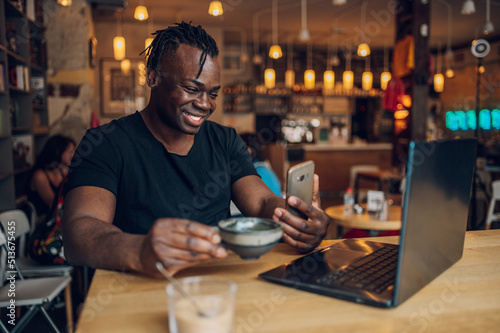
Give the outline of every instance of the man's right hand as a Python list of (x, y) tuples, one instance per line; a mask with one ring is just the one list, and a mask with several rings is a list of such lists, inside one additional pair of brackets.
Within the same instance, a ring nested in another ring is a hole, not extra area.
[(211, 227), (189, 220), (173, 218), (162, 218), (156, 220), (143, 242), (141, 249), (141, 257), (143, 260), (143, 271), (153, 276), (160, 277), (161, 275), (157, 270), (155, 265), (157, 261), (161, 262), (168, 271), (173, 274), (184, 268), (198, 264), (207, 261), (219, 258), (223, 258), (227, 256), (227, 252), (224, 248), (220, 246), (221, 239), (218, 233)]

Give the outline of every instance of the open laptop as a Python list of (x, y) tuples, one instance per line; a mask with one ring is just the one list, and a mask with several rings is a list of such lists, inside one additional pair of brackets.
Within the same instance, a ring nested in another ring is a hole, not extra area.
[(346, 239), (329, 247), (312, 253), (263, 273), (258, 276), (273, 282), (324, 295), (379, 307), (394, 307), (402, 303), (459, 260), (462, 256), (469, 209), (477, 143), (475, 139), (460, 139), (428, 142), (410, 142), (406, 181), (402, 211), (402, 226), (399, 246), (372, 241), (353, 239)]

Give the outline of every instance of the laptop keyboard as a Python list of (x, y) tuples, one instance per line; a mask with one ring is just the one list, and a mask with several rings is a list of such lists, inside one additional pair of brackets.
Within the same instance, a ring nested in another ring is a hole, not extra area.
[(320, 278), (318, 282), (324, 285), (331, 286), (344, 286), (353, 288), (366, 290), (371, 292), (380, 293), (395, 282), (398, 253), (398, 247), (384, 247), (352, 263), (347, 268), (330, 273)]

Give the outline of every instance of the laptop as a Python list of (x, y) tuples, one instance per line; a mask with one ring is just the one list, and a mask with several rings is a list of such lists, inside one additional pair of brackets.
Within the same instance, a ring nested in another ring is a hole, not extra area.
[(381, 242), (356, 239), (347, 239), (260, 274), (263, 279), (314, 293), (378, 307), (394, 307), (401, 304), (455, 263), (462, 257), (475, 163), (477, 142), (474, 138), (425, 142), (411, 142), (409, 148), (405, 191), (403, 196), (402, 223), (399, 245), (386, 244)]

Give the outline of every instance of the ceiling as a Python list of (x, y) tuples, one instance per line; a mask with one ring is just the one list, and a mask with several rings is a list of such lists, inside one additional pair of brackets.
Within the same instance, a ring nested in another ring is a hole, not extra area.
[[(153, 20), (153, 29), (159, 29), (182, 20), (205, 26), (215, 26), (224, 27), (229, 32), (242, 32), (243, 34), (228, 33), (227, 38), (241, 39), (242, 35), (250, 42), (268, 43), (272, 35), (272, 0), (222, 0), (224, 14), (216, 18), (208, 14), (209, 0), (88, 0), (89, 2), (112, 3), (121, 13), (123, 21), (133, 21), (133, 11), (140, 1), (146, 6)], [(372, 48), (382, 48), (386, 45), (392, 45), (394, 41), (394, 4), (394, 0), (348, 0), (344, 6), (334, 6), (331, 0), (307, 0), (307, 25), (313, 45), (326, 45), (330, 43), (346, 47), (357, 45), (361, 40), (361, 23), (362, 5), (366, 6), (364, 26), (366, 40)], [(440, 46), (445, 47), (449, 39), (452, 47), (462, 47), (470, 44), (473, 39), (484, 38), (490, 41), (500, 39), (500, 1), (491, 0), (490, 13), (491, 20), (496, 30), (487, 36), (481, 32), (486, 20), (487, 0), (474, 0), (476, 12), (467, 16), (461, 14), (463, 0), (431, 0), (430, 34), (430, 47)], [(283, 45), (290, 40), (297, 44), (301, 23), (301, 0), (278, 0), (278, 42)], [(116, 13), (102, 7), (94, 5), (94, 21), (116, 20)], [(448, 12), (451, 8), (451, 25), (448, 25)], [(450, 28), (452, 33), (448, 40)], [(259, 31), (254, 36), (254, 30)]]

